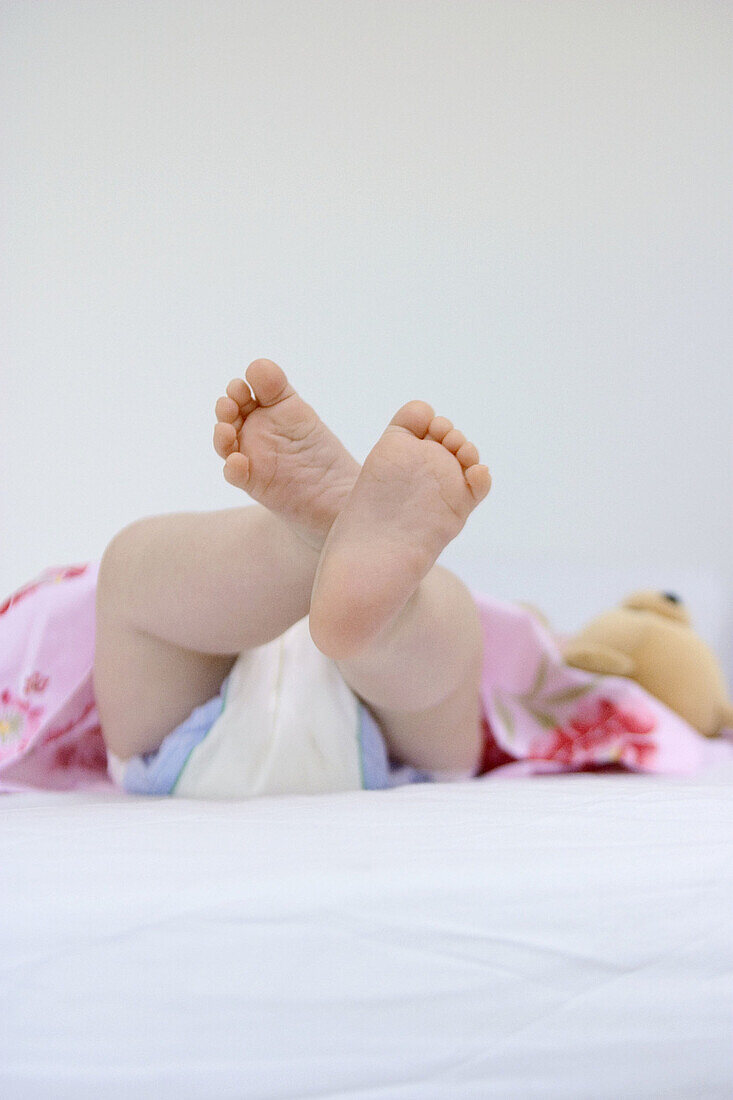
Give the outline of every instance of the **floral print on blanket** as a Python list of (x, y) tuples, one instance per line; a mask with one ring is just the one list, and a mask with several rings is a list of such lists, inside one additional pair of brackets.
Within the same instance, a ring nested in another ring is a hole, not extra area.
[(649, 768), (656, 752), (656, 744), (651, 735), (657, 726), (655, 715), (640, 702), (633, 701), (621, 706), (601, 696), (584, 701), (568, 721), (540, 734), (531, 741), (528, 758), (554, 761), (571, 766), (584, 766), (588, 764), (621, 764), (633, 768)]
[(45, 584), (54, 583), (59, 583), (64, 580), (81, 576), (86, 572), (88, 567), (86, 564), (48, 568), (34, 580), (23, 586), (6, 599), (0, 606), (0, 616), (4, 615), (14, 606)]
[(557, 674), (566, 671), (564, 666), (559, 665), (553, 666), (548, 655), (544, 653), (539, 660), (532, 684), (526, 692), (514, 692), (509, 699), (505, 691), (496, 688), (493, 694), (494, 705), (506, 730), (509, 741), (513, 740), (516, 730), (516, 721), (511, 707), (518, 707), (525, 713), (525, 717), (537, 724), (540, 728), (553, 729), (563, 721), (563, 713), (569, 704), (592, 691), (599, 677), (594, 677), (583, 683), (569, 685), (565, 679), (559, 687)]
[(95, 599), (98, 562), (50, 567), (0, 603), (0, 792), (29, 789), (69, 789), (112, 785), (106, 772), (106, 757), (93, 690), (93, 669), (95, 634)]
[(525, 692), (515, 693), (510, 699), (499, 688), (494, 691), (494, 706), (501, 719), (508, 741), (514, 742), (517, 722), (516, 711), (521, 711), (527, 724), (534, 725), (539, 732), (530, 736), (525, 756), (531, 760), (548, 760), (571, 767), (614, 764), (635, 768), (649, 768), (657, 751), (653, 734), (657, 725), (656, 714), (640, 699), (630, 698), (620, 704), (603, 695), (604, 677), (592, 675), (583, 683), (567, 683), (569, 671), (564, 664), (554, 665), (545, 653), (540, 659), (531, 687)]
[[(4, 684), (0, 684), (0, 761), (19, 756), (32, 740), (39, 728), (46, 708), (32, 703), (30, 697), (41, 695), (49, 685), (50, 676), (46, 673), (36, 669), (26, 675), (22, 684), (22, 693)], [(16, 591), (0, 605), (0, 616), (4, 616), (23, 601), (47, 585), (54, 584), (82, 576), (89, 567), (85, 564), (48, 568), (36, 578)]]
[(44, 711), (43, 707), (33, 706), (30, 702), (6, 688), (0, 691), (0, 760), (8, 756), (19, 754), (38, 729)]
[[(690, 774), (699, 770), (707, 760), (730, 755), (731, 746), (709, 744), (688, 723), (630, 678), (595, 674), (566, 665), (562, 656), (562, 642), (528, 609), (474, 593), (482, 628), (484, 647), (481, 690), (485, 718), (498, 749), (490, 759), (494, 772), (515, 775), (614, 767), (670, 774)], [(501, 752), (513, 759), (501, 760)]]

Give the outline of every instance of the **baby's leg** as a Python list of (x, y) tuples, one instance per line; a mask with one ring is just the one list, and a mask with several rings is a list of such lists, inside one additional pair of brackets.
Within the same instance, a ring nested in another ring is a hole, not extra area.
[(368, 703), (380, 723), (392, 753), (398, 760), (429, 770), (467, 772), (478, 764), (480, 749), (480, 679), (482, 644), (477, 610), (468, 589), (451, 573), (434, 563), (445, 545), (459, 533), (471, 511), (489, 492), (490, 478), (487, 468), (478, 464), (477, 448), (423, 402), (409, 402), (398, 413), (368, 457), (351, 494), (331, 528), (321, 556), (312, 594), (310, 623), (312, 636), (323, 652), (336, 659), (347, 683)]
[(358, 473), (358, 464), (289, 385), (281, 369), (267, 360), (256, 360), (246, 372), (254, 397), (243, 380), (235, 380), (217, 406), (216, 450), (226, 460), (225, 477), (265, 506), (144, 518), (121, 531), (106, 550), (100, 569), (97, 596), (97, 629), (94, 680), (104, 738), (109, 749), (122, 759), (157, 748), (167, 733), (216, 692), (240, 651), (275, 638), (308, 613), (311, 588), (322, 544)]
[(216, 693), (240, 650), (272, 640), (308, 612), (308, 600), (318, 556), (284, 524), (263, 507), (252, 506), (211, 513), (177, 514), (146, 518), (123, 530), (107, 548), (100, 570), (97, 597), (97, 631), (94, 675), (96, 695), (105, 742), (112, 752), (122, 758), (156, 749), (164, 737), (196, 707)]

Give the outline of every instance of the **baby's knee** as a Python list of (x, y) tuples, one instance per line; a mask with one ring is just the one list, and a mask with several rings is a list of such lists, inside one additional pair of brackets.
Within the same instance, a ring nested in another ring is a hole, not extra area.
[(108, 606), (125, 600), (130, 590), (129, 583), (140, 562), (144, 557), (144, 548), (147, 541), (146, 533), (147, 519), (144, 518), (131, 523), (119, 531), (108, 544), (102, 556), (99, 568), (97, 583), (97, 607), (102, 603)]

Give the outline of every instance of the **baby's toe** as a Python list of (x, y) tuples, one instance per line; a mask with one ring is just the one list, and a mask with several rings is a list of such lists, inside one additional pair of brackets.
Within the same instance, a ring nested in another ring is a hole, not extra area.
[(479, 453), (477, 448), (472, 442), (464, 442), (455, 453), (457, 458), (461, 465), (465, 468), (475, 465), (479, 462)]
[(213, 442), (216, 453), (222, 458), (226, 459), (237, 446), (237, 432), (232, 424), (221, 421), (219, 421), (214, 428)]
[(232, 379), (225, 391), (229, 397), (236, 402), (240, 410), (244, 415), (248, 412), (256, 405), (256, 401), (246, 381), (240, 378)]
[(402, 406), (391, 420), (390, 424), (406, 429), (419, 438), (424, 438), (435, 414), (433, 408), (425, 402), (418, 400), (413, 400)]
[(491, 477), (488, 468), (484, 465), (476, 464), (465, 469), (464, 474), (467, 483), (476, 503), (478, 503), (487, 496), (491, 486)]
[(453, 424), (449, 419), (443, 416), (435, 416), (430, 423), (428, 428), (427, 437), (435, 442), (442, 443), (444, 439), (453, 429)]
[(240, 408), (236, 401), (227, 396), (222, 396), (216, 401), (215, 412), (216, 416), (219, 421), (227, 422), (233, 424), (240, 415)]
[(272, 361), (267, 359), (257, 359), (250, 364), (245, 373), (252, 391), (260, 404), (267, 407), (280, 402), (295, 392), (290, 384), (284, 371)]
[(249, 478), (249, 460), (247, 456), (238, 452), (234, 452), (227, 456), (223, 471), (224, 477), (229, 483), (238, 488), (245, 489)]
[(465, 435), (457, 429), (453, 428), (446, 433), (442, 440), (442, 445), (455, 455), (459, 449), (466, 441)]

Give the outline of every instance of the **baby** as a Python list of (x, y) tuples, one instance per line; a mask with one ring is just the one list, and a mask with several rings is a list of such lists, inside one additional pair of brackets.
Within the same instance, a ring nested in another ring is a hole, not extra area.
[[(216, 403), (215, 451), (224, 461), (224, 478), (258, 503), (251, 507), (144, 518), (121, 531), (108, 546), (99, 568), (94, 688), (112, 774), (127, 790), (231, 796), (290, 791), (390, 785), (374, 773), (374, 747), (412, 779), (475, 775), (481, 759), (483, 720), (480, 696), (482, 638), (476, 602), (462, 581), (435, 561), (490, 490), (490, 475), (474, 445), (424, 401), (410, 401), (397, 412), (361, 467), (290, 384), (280, 366), (257, 358)], [(356, 715), (352, 746), (339, 743), (346, 735), (343, 717)], [(187, 760), (198, 767), (195, 781), (177, 786)], [(281, 744), (263, 740), (265, 727), (278, 725)], [(294, 743), (298, 723), (305, 723), (301, 746)], [(227, 726), (227, 707), (241, 716)], [(251, 706), (251, 736), (244, 722)]]

